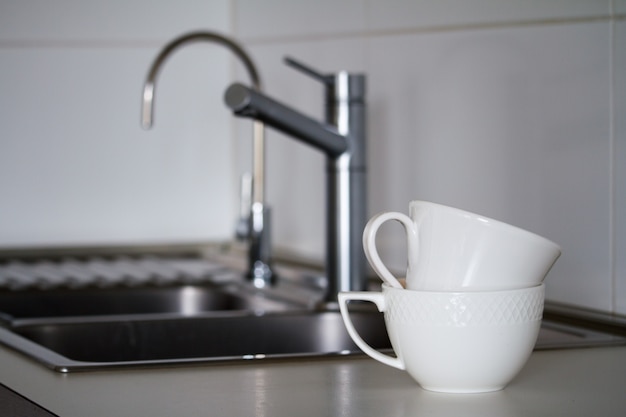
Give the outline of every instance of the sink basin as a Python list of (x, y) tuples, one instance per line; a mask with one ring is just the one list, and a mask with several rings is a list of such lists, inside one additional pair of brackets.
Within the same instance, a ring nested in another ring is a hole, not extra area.
[(0, 292), (0, 320), (6, 324), (31, 320), (57, 320), (61, 318), (83, 317), (91, 316), (104, 317), (120, 315), (134, 315), (187, 316), (200, 315), (211, 312), (230, 311), (283, 311), (290, 307), (289, 303), (272, 299), (265, 296), (244, 294), (242, 289), (234, 285), (221, 287), (192, 285), (183, 286), (93, 289), (65, 289), (42, 291), (32, 290), (26, 291)]
[[(0, 290), (0, 343), (56, 371), (67, 372), (117, 368), (301, 358), (328, 357), (362, 354), (347, 334), (339, 312), (332, 310), (316, 310), (323, 297), (323, 287), (314, 273), (285, 267), (280, 272), (281, 279), (275, 287), (258, 290), (246, 283), (241, 272), (220, 267), (223, 274), (218, 277), (212, 271), (217, 270), (215, 265), (187, 261), (174, 264), (187, 266), (187, 278), (175, 282), (162, 279), (131, 279), (127, 285), (117, 284), (99, 288), (96, 280), (79, 287), (64, 284), (37, 290), (35, 286), (21, 286), (8, 290)], [(622, 336), (610, 332), (577, 328), (562, 323), (568, 311), (557, 311), (560, 323), (544, 320), (536, 349), (625, 344), (626, 329)], [(382, 316), (371, 303), (351, 305), (351, 317), (357, 330), (370, 345), (379, 350), (387, 351), (391, 349)], [(36, 261), (30, 271), (25, 263), (5, 265), (5, 270), (19, 266), (21, 275), (32, 272), (32, 282), (36, 282), (43, 269)], [(114, 260), (109, 263), (111, 270), (128, 263)], [(102, 263), (84, 261), (82, 272), (91, 272), (88, 266)], [(189, 275), (190, 265), (201, 272)], [(146, 260), (141, 258), (137, 264), (146, 266)], [(152, 275), (138, 274), (145, 278)]]
[[(178, 316), (164, 317), (159, 315), (68, 318), (55, 320), (17, 320), (4, 327), (0, 326), (0, 343), (25, 355), (58, 372), (70, 372), (129, 367), (138, 367), (280, 359), (294, 359), (306, 357), (337, 357), (349, 355), (362, 355), (360, 350), (351, 340), (337, 311), (302, 311), (274, 312), (257, 315), (242, 311), (187, 317)], [(544, 320), (535, 349), (548, 349), (626, 344), (626, 338), (617, 335)], [(374, 348), (384, 351), (391, 350), (382, 313), (361, 307), (351, 312), (351, 318), (360, 335)]]
[[(19, 324), (7, 329), (0, 328), (0, 337), (7, 345), (16, 348), (51, 368), (61, 372), (141, 365), (156, 365), (294, 357), (346, 355), (360, 352), (347, 333), (339, 313), (334, 311), (265, 314), (258, 316), (245, 314), (216, 317), (177, 318)], [(390, 343), (385, 329), (382, 314), (372, 311), (355, 311), (352, 317), (355, 326), (366, 341), (377, 349), (390, 349)]]

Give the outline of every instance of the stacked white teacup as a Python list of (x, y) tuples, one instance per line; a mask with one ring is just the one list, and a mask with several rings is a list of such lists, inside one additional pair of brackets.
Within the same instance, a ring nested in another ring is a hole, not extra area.
[[(346, 328), (354, 341), (366, 354), (385, 364), (406, 371), (426, 390), (459, 393), (489, 392), (503, 389), (522, 369), (534, 348), (542, 320), (544, 300), (544, 279), (561, 253), (558, 245), (531, 232), (473, 213), (425, 201), (411, 201), (410, 216), (395, 212), (384, 212), (372, 217), (366, 226), (363, 237), (364, 250), (370, 264), (383, 281), (382, 292), (345, 292), (339, 294), (339, 305)], [(351, 322), (347, 305), (352, 300), (371, 301), (383, 313), (388, 333), (396, 358), (374, 350), (359, 336)], [(405, 282), (396, 278), (383, 263), (376, 249), (375, 237), (380, 226), (388, 220), (398, 220), (404, 227), (407, 235), (408, 265)]]

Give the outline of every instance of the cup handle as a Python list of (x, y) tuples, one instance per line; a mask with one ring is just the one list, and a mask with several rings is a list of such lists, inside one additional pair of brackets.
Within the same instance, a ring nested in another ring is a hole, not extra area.
[(412, 248), (417, 242), (417, 232), (413, 222), (409, 217), (402, 213), (396, 212), (383, 212), (372, 217), (368, 222), (365, 227), (363, 235), (363, 246), (365, 254), (371, 266), (384, 282), (395, 288), (404, 288), (398, 280), (387, 268), (383, 263), (377, 251), (375, 238), (379, 227), (385, 222), (389, 220), (394, 220), (398, 221), (404, 226), (407, 236), (408, 244), (408, 248)]
[(385, 311), (385, 301), (384, 294), (380, 292), (342, 292), (338, 294), (339, 307), (342, 318), (349, 335), (358, 347), (369, 356), (382, 363), (401, 370), (405, 370), (405, 365), (399, 358), (395, 358), (381, 353), (370, 346), (363, 340), (356, 330), (349, 316), (349, 312), (347, 306), (347, 302), (352, 300), (363, 301), (369, 301), (375, 304), (380, 312)]

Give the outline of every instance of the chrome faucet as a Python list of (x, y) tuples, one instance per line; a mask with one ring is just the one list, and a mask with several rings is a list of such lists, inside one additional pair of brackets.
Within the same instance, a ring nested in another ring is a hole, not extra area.
[(326, 105), (325, 124), (303, 115), (259, 92), (237, 83), (230, 86), (225, 93), (225, 103), (234, 111), (235, 115), (261, 121), (325, 153), (327, 160), (326, 243), (327, 247), (326, 262), (328, 285), (325, 300), (327, 304), (336, 303), (338, 292), (364, 290), (366, 286), (365, 259), (362, 247), (362, 234), (366, 219), (366, 168), (365, 103), (365, 76), (341, 71), (335, 74), (322, 74), (288, 57), (286, 63), (323, 83), (325, 87)]
[[(247, 276), (257, 288), (261, 288), (274, 282), (276, 277), (271, 267), (271, 244), (269, 223), (270, 219), (269, 209), (265, 204), (264, 190), (265, 184), (265, 147), (263, 122), (258, 120), (253, 122), (253, 172), (251, 184), (252, 190), (248, 219), (242, 219), (248, 227), (237, 227), (238, 235), (246, 234), (249, 242), (248, 255), (248, 271)], [(184, 45), (196, 42), (206, 42), (217, 43), (227, 47), (242, 61), (250, 77), (253, 86), (256, 91), (261, 91), (261, 82), (255, 66), (247, 53), (235, 41), (213, 32), (202, 31), (185, 34), (171, 41), (164, 46), (153, 62), (145, 81), (142, 99), (142, 126), (146, 129), (152, 128), (153, 120), (153, 109), (156, 77), (162, 65), (172, 52)]]

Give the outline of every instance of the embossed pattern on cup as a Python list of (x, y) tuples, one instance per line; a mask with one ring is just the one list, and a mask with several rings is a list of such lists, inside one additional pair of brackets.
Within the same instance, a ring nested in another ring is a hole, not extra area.
[(415, 325), (444, 326), (462, 326), (509, 325), (542, 319), (543, 305), (543, 293), (539, 291), (529, 293), (525, 291), (504, 291), (475, 293), (469, 292), (436, 292), (403, 290), (405, 291), (388, 291), (386, 313), (388, 320), (396, 322), (409, 322)]

